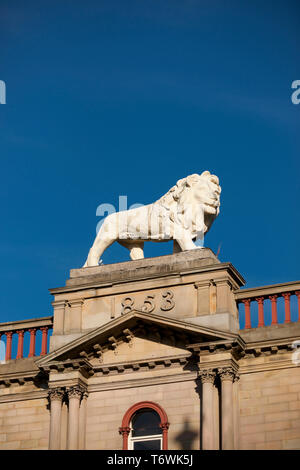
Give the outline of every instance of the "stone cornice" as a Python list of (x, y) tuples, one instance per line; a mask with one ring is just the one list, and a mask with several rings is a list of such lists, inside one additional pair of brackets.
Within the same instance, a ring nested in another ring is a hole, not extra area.
[(202, 356), (207, 355), (211, 356), (212, 355), (216, 355), (225, 352), (230, 352), (236, 360), (244, 356), (244, 351), (246, 346), (245, 343), (240, 336), (236, 335), (234, 340), (223, 340), (206, 342), (187, 345), (187, 349), (191, 350), (195, 354), (200, 354), (202, 358)]
[[(245, 281), (231, 263), (221, 263), (209, 249), (205, 248), (200, 251), (196, 250), (165, 256), (109, 265), (89, 268), (82, 268), (71, 271), (71, 276), (66, 286), (58, 288), (50, 289), (51, 294), (56, 295), (69, 292), (75, 292), (79, 290), (93, 289), (112, 286), (118, 284), (122, 284), (137, 283), (141, 281), (153, 281), (156, 279), (165, 279), (173, 277), (180, 277), (192, 274), (199, 274), (214, 271), (227, 271), (230, 275), (237, 286), (245, 284)], [(207, 252), (207, 257), (204, 256)]]
[(95, 373), (99, 372), (103, 375), (107, 375), (111, 373), (135, 372), (141, 370), (141, 371), (148, 370), (152, 370), (158, 368), (162, 369), (165, 368), (170, 368), (180, 366), (184, 366), (188, 361), (190, 356), (186, 354), (181, 355), (161, 357), (152, 357), (139, 360), (135, 361), (122, 362), (118, 363), (104, 364), (94, 365), (94, 369)]
[[(20, 360), (3, 364), (4, 373), (0, 373), (0, 388), (7, 387), (13, 384), (23, 385), (26, 383), (33, 383), (39, 386), (39, 384), (45, 383), (47, 377), (47, 373), (43, 372), (36, 368), (32, 360), (30, 361), (26, 358)], [(28, 366), (24, 368), (19, 366)], [(1, 365), (0, 370), (1, 372)]]
[(80, 352), (84, 351), (88, 352), (97, 341), (100, 344), (109, 343), (109, 338), (113, 336), (117, 338), (121, 333), (125, 338), (124, 330), (128, 328), (132, 331), (132, 326), (139, 326), (144, 323), (151, 328), (155, 328), (165, 329), (166, 334), (171, 328), (177, 334), (188, 336), (189, 335), (196, 337), (205, 337), (208, 339), (215, 340), (219, 339), (232, 341), (235, 337), (233, 334), (185, 322), (181, 320), (175, 319), (165, 315), (150, 314), (136, 310), (127, 313), (122, 316), (117, 318), (102, 326), (83, 335), (69, 343), (41, 358), (37, 359), (36, 364), (39, 367), (43, 367), (54, 360), (61, 360), (69, 354), (73, 354), (78, 356)]
[(49, 362), (46, 366), (42, 366), (40, 369), (48, 373), (53, 370), (62, 373), (65, 371), (74, 370), (78, 370), (85, 376), (93, 375), (93, 367), (89, 360), (85, 358), (78, 358), (76, 359), (69, 359), (58, 361), (53, 361)]
[(295, 339), (289, 340), (283, 339), (285, 340), (279, 340), (275, 339), (273, 340), (265, 341), (249, 343), (247, 345), (244, 352), (245, 353), (243, 357), (247, 358), (251, 357), (266, 356), (274, 355), (274, 354), (286, 352), (295, 350), (293, 349), (292, 344)]
[(30, 400), (41, 399), (43, 398), (48, 399), (48, 390), (39, 390), (35, 391), (21, 391), (17, 393), (13, 393), (4, 395), (0, 395), (0, 404), (2, 403), (6, 403), (20, 401), (25, 401)]

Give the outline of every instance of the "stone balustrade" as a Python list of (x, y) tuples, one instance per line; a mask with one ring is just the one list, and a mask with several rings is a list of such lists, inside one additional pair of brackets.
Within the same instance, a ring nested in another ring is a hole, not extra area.
[[(52, 330), (53, 326), (53, 316), (41, 318), (3, 323), (0, 324), (0, 339), (6, 343), (5, 348), (5, 361), (8, 361), (12, 359), (20, 359), (24, 357), (30, 357), (46, 355), (48, 351), (48, 337)], [(40, 352), (37, 352), (37, 333), (39, 330), (42, 334)], [(25, 338), (29, 343), (29, 352), (25, 356)], [(13, 335), (17, 335), (17, 348), (13, 348)], [(25, 336), (26, 332), (30, 334)]]
[[(235, 298), (239, 308), (240, 324), (241, 329), (248, 329), (253, 328), (257, 320), (257, 327), (261, 327), (283, 323), (290, 323), (292, 320), (292, 313), (291, 306), (293, 306), (293, 321), (300, 321), (300, 281), (277, 284), (261, 287), (245, 289), (241, 289), (235, 292)], [(280, 300), (283, 302), (284, 316), (283, 321), (279, 322), (278, 307)], [(268, 302), (269, 313), (271, 314), (267, 315), (266, 308)], [(267, 316), (269, 317), (269, 321), (265, 320)], [(240, 308), (243, 304), (244, 308)]]

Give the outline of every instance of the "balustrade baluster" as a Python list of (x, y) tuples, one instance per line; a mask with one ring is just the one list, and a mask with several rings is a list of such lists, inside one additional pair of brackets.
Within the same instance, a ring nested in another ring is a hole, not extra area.
[(27, 357), (34, 357), (35, 355), (35, 351), (36, 333), (37, 329), (36, 328), (32, 328), (28, 330), (30, 333), (30, 341), (29, 352), (29, 356)]
[(278, 295), (270, 295), (269, 298), (271, 300), (272, 316), (272, 320), (271, 324), (274, 325), (274, 324), (278, 324), (277, 305), (277, 301)]
[(290, 298), (291, 294), (289, 293), (283, 293), (282, 295), (284, 299), (285, 303), (285, 323), (290, 323), (291, 321), (290, 303)]
[(296, 291), (295, 294), (297, 296), (298, 304), (298, 321), (300, 321), (300, 291)]
[(41, 356), (46, 355), (47, 353), (47, 339), (48, 327), (41, 327), (40, 329), (42, 332), (42, 341), (41, 352)]
[(24, 358), (23, 357), (23, 353), (24, 335), (24, 330), (19, 330), (16, 332), (18, 335), (18, 346), (16, 359)]
[(264, 297), (257, 297), (256, 300), (258, 303), (258, 327), (263, 327), (264, 325)]
[(250, 309), (251, 299), (243, 299), (242, 301), (245, 307), (245, 329), (250, 329), (251, 327), (251, 311)]
[(11, 331), (7, 332), (6, 333), (6, 355), (5, 359), (6, 361), (11, 360), (12, 344), (12, 338), (13, 332)]

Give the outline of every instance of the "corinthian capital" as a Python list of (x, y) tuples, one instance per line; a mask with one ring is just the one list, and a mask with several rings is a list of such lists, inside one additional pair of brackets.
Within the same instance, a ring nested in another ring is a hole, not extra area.
[(222, 368), (219, 368), (218, 371), (219, 376), (222, 382), (223, 381), (229, 381), (233, 382), (235, 378), (236, 374), (233, 368), (231, 367), (226, 367)]
[(78, 386), (72, 386), (74, 387), (69, 387), (67, 390), (67, 394), (69, 399), (72, 398), (76, 398), (80, 400), (85, 390), (82, 387)]
[(214, 383), (216, 375), (216, 372), (211, 369), (202, 369), (204, 370), (200, 370), (199, 373), (201, 380), (202, 384), (205, 383)]
[(48, 393), (50, 401), (62, 401), (64, 393), (64, 391), (62, 389), (58, 388), (52, 388), (54, 389), (50, 389)]

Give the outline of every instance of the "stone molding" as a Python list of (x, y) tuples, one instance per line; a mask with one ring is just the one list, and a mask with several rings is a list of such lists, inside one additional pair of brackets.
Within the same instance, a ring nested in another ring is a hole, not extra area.
[(83, 305), (84, 301), (84, 299), (74, 299), (66, 301), (67, 305), (72, 308), (73, 306), (73, 308), (80, 307)]
[(32, 390), (34, 391), (21, 392), (9, 394), (4, 395), (0, 396), (0, 404), (5, 403), (33, 400), (44, 399), (42, 398), (47, 399), (48, 397), (48, 390), (42, 390), (36, 391)]

